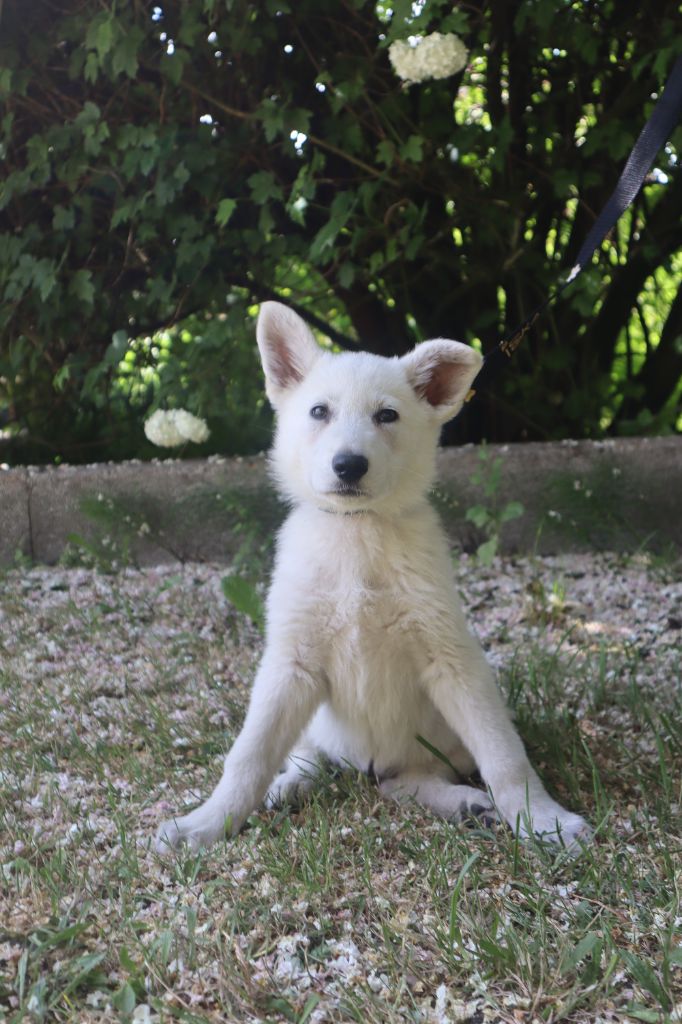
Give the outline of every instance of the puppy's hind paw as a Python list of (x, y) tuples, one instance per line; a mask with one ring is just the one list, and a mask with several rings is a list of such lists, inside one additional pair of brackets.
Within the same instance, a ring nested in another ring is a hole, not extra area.
[(493, 803), (488, 794), (482, 791), (472, 790), (472, 795), (462, 801), (457, 818), (469, 826), (481, 825), (487, 828), (491, 827), (499, 823), (500, 817)]
[(287, 770), (275, 777), (264, 800), (264, 806), (269, 809), (278, 809), (285, 806), (297, 808), (305, 801), (313, 784), (313, 778), (298, 771)]
[(501, 819), (494, 807), (485, 805), (481, 803), (472, 803), (463, 814), (463, 819), (465, 823), (473, 826), (479, 824), (487, 828), (491, 828), (499, 823)]

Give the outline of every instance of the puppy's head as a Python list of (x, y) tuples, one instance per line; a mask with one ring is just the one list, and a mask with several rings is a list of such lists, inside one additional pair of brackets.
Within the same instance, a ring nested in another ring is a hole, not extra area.
[(435, 453), (441, 425), (457, 413), (481, 364), (481, 356), (466, 345), (443, 339), (424, 342), (402, 358), (385, 358), (366, 353), (331, 354), (318, 346), (304, 320), (281, 303), (269, 302), (262, 304), (257, 329), (257, 338), (265, 373), (267, 394), (277, 413), (277, 430), (271, 461), (282, 492), (296, 503), (306, 501), (332, 512), (372, 511), (399, 512), (417, 501), (431, 485), (435, 470)]

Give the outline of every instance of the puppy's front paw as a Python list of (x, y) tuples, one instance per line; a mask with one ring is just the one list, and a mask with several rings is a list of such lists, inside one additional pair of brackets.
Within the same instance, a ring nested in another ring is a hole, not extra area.
[(202, 806), (189, 814), (181, 817), (170, 819), (162, 823), (157, 832), (154, 846), (157, 853), (166, 854), (177, 849), (184, 844), (193, 852), (208, 847), (224, 835), (226, 822), (226, 818), (222, 815), (209, 812)]
[(564, 811), (561, 817), (557, 818), (554, 824), (554, 831), (548, 835), (550, 841), (559, 843), (568, 849), (577, 853), (581, 847), (591, 842), (593, 837), (593, 830), (589, 823), (579, 815)]
[(520, 830), (522, 835), (529, 836), (531, 833), (543, 841), (559, 845), (574, 853), (579, 853), (581, 848), (592, 840), (593, 831), (590, 825), (580, 816), (558, 807), (556, 811), (533, 813), (529, 823), (527, 813), (521, 814)]

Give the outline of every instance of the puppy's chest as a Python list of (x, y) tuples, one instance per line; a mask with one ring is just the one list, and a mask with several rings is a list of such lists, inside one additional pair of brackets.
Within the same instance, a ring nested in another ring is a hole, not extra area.
[(400, 647), (415, 627), (414, 589), (405, 574), (393, 573), (380, 566), (354, 564), (351, 560), (346, 566), (339, 567), (334, 575), (326, 574), (322, 582), (324, 597), (321, 603), (322, 619), (320, 626), (326, 641), (333, 648), (343, 648), (351, 656), (366, 657), (380, 646), (386, 656), (396, 646)]
[(338, 715), (353, 721), (367, 714), (377, 714), (386, 720), (400, 693), (399, 705), (403, 700), (405, 688), (412, 689), (420, 667), (420, 647), (414, 611), (411, 605), (409, 593), (397, 582), (378, 577), (338, 579), (326, 605), (325, 621), (322, 627), (322, 662), (330, 690), (330, 700)]

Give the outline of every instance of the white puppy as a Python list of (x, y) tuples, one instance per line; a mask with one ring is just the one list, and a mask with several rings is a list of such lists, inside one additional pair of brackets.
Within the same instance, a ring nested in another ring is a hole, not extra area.
[[(163, 823), (156, 838), (158, 851), (186, 842), (192, 849), (214, 842), (228, 829), (234, 835), (266, 796), (271, 805), (297, 799), (313, 784), (315, 765), (322, 756), (374, 774), (382, 793), (400, 800), (413, 798), (452, 821), (498, 813), (524, 834), (534, 831), (569, 845), (590, 835), (586, 822), (551, 799), (530, 764), (479, 645), (468, 632), (453, 584), (450, 555), (444, 532), (426, 496), (434, 478), (436, 448), (441, 425), (457, 412), (481, 364), (480, 356), (464, 344), (442, 339), (424, 342), (403, 358), (388, 359), (365, 353), (335, 355), (319, 348), (304, 321), (283, 305), (269, 301), (261, 307), (257, 333), (269, 398), (279, 418), (271, 462), (277, 481), (293, 508), (281, 531), (267, 607), (267, 640), (243, 729), (226, 757), (222, 779), (206, 802), (188, 814)], [(477, 766), (493, 798), (481, 789), (461, 784), (454, 771), (418, 738), (440, 752), (465, 777)]]

